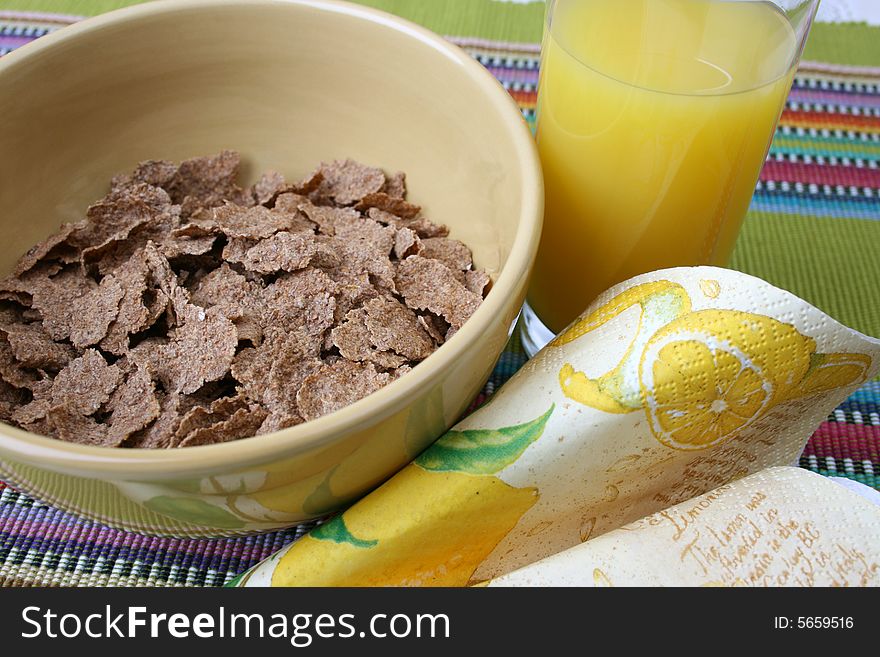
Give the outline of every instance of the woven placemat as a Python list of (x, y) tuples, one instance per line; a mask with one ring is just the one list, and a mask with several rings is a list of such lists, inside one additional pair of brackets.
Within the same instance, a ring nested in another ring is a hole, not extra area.
[[(880, 60), (880, 29), (863, 26), (819, 26), (806, 52), (825, 63), (806, 62), (798, 73), (734, 257), (733, 266), (795, 292), (850, 326), (873, 335), (880, 335), (880, 84), (880, 69), (866, 65)], [(310, 525), (248, 538), (213, 540), (159, 539), (118, 531), (70, 515), (40, 503), (0, 483), (0, 585), (61, 585), (193, 586), (220, 585), (307, 531)], [(484, 0), (368, 0), (368, 4), (400, 13), (447, 34), (488, 68), (517, 100), (527, 121), (533, 125), (539, 49), (540, 15), (532, 5), (502, 5)], [(880, 463), (880, 381), (865, 385), (832, 413), (813, 435), (800, 461), (802, 467), (827, 475), (845, 476), (880, 489), (875, 472)], [(0, 55), (77, 19), (70, 14), (92, 13), (134, 3), (124, 0), (38, 0), (15, 2), (0, 0)], [(493, 374), (475, 404), (483, 402), (526, 361), (515, 337), (507, 346)], [(7, 7), (32, 10), (26, 13), (5, 11)], [(38, 8), (66, 14), (34, 13)]]

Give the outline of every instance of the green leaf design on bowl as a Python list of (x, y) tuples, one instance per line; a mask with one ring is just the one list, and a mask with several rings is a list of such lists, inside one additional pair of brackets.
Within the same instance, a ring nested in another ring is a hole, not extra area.
[(413, 462), (427, 471), (452, 471), (478, 475), (495, 474), (516, 461), (529, 445), (541, 436), (548, 420), (554, 411), (555, 405), (551, 406), (545, 413), (534, 420), (518, 425), (496, 429), (483, 429), (456, 431), (449, 431)]

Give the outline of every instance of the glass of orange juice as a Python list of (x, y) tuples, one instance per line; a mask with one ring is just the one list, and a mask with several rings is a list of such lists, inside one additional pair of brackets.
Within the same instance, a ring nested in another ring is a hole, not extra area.
[(634, 275), (666, 267), (707, 264), (724, 266), (728, 262), (792, 81), (819, 0), (548, 0), (539, 84), (536, 137), (545, 177), (545, 223), (522, 321), (522, 341), (530, 356), (577, 317), (601, 291)]

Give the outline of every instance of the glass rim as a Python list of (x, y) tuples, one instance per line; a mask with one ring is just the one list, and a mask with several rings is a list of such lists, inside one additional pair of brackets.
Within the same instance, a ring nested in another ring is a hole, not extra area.
[[(820, 4), (820, 0), (804, 0), (804, 4), (810, 5), (810, 10), (804, 22), (806, 28), (800, 38), (791, 61), (780, 74), (755, 86), (735, 91), (723, 92), (716, 92), (720, 87), (699, 92), (686, 92), (665, 90), (626, 81), (596, 68), (572, 53), (567, 46), (558, 41), (556, 43), (562, 51), (580, 65), (605, 78), (631, 88), (662, 95), (695, 98), (716, 98), (746, 94), (776, 83), (797, 69), (802, 55), (809, 30)], [(690, 0), (694, 2), (703, 2), (709, 4), (739, 4), (760, 2), (771, 5), (776, 8), (797, 37), (797, 32), (783, 8), (771, 0)], [(559, 2), (584, 1), (595, 1), (593, 0), (548, 0), (543, 23), (545, 40), (552, 37), (551, 22), (553, 10)], [(542, 45), (541, 58), (543, 60), (546, 48)], [(710, 62), (701, 61), (713, 67)]]

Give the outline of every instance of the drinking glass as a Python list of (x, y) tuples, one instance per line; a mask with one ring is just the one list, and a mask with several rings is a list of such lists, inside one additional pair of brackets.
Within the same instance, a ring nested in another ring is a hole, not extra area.
[(545, 179), (545, 223), (521, 325), (523, 343), (530, 356), (577, 317), (600, 292), (635, 275), (666, 267), (708, 264), (725, 266), (731, 254), (795, 72), (819, 0), (548, 0), (539, 81), (536, 137)]

